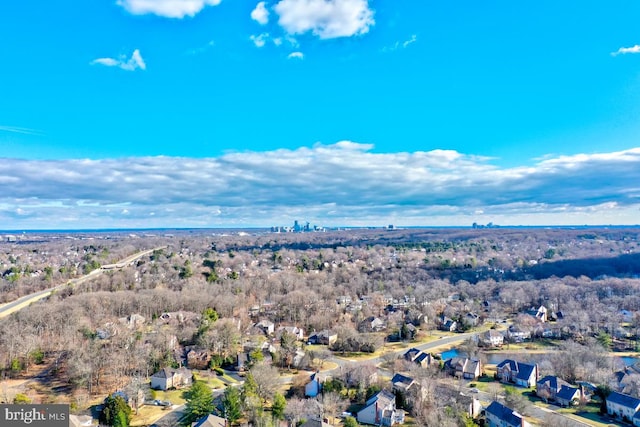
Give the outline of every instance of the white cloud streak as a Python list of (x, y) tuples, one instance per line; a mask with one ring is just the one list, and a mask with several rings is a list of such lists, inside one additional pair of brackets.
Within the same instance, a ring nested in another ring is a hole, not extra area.
[(635, 45), (631, 47), (622, 47), (620, 48), (616, 51), (611, 53), (612, 56), (616, 56), (622, 54), (636, 54), (640, 53), (640, 45)]
[(300, 59), (300, 60), (304, 59), (304, 54), (301, 52), (298, 51), (290, 53), (287, 57), (289, 59)]
[(375, 153), (370, 145), (344, 141), (336, 144), (261, 152), (236, 152), (213, 158), (150, 157), (94, 160), (36, 160), (0, 159), (0, 222), (7, 228), (70, 228), (63, 218), (83, 218), (73, 227), (226, 226), (288, 224), (293, 217), (314, 219), (325, 225), (359, 225), (383, 223), (396, 218), (395, 223), (456, 225), (485, 220), (502, 224), (525, 223), (532, 224), (637, 223), (640, 192), (640, 148), (617, 152), (554, 157), (526, 166), (502, 168), (492, 165), (489, 159), (448, 150), (436, 150), (424, 152)]
[(91, 61), (91, 65), (101, 65), (109, 67), (117, 67), (124, 70), (129, 71), (134, 71), (138, 69), (146, 70), (146, 64), (140, 53), (139, 49), (135, 49), (128, 60), (123, 54), (117, 59), (108, 57), (95, 59), (96, 60)]
[(328, 39), (366, 34), (375, 23), (373, 10), (369, 8), (368, 0), (281, 0), (273, 7), (279, 17), (278, 24), (290, 34), (302, 34), (310, 32), (322, 39)]
[(40, 131), (28, 128), (12, 126), (6, 126), (0, 125), (0, 132), (15, 133), (29, 135), (42, 135), (42, 132)]
[(401, 48), (406, 49), (408, 46), (417, 41), (417, 35), (414, 34), (408, 39), (402, 42), (398, 41), (396, 41), (393, 45), (389, 46), (385, 46), (382, 50), (384, 52), (392, 52), (397, 50)]
[(117, 4), (121, 6), (130, 13), (136, 15), (153, 14), (164, 17), (180, 19), (186, 16), (192, 17), (199, 13), (207, 6), (216, 6), (220, 4), (222, 0), (117, 0)]
[(269, 20), (269, 12), (266, 7), (266, 3), (264, 1), (260, 1), (256, 6), (254, 10), (250, 13), (251, 18), (257, 22), (262, 25), (266, 25)]

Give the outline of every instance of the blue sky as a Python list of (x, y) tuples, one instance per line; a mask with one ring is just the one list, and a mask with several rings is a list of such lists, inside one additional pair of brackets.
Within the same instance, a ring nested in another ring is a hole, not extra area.
[(425, 0), (276, 0), (263, 2), (242, 0), (64, 0), (52, 2), (26, 0), (0, 4), (0, 228), (208, 227), (289, 224), (296, 218), (321, 225), (468, 225), (474, 222), (508, 224), (637, 224), (640, 217), (640, 3), (636, 1), (436, 2)]

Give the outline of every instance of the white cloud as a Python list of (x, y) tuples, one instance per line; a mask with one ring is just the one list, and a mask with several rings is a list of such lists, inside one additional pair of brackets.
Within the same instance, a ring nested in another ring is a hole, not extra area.
[(635, 45), (631, 47), (623, 47), (619, 48), (616, 52), (612, 52), (611, 54), (612, 56), (616, 56), (622, 54), (635, 54), (640, 53), (640, 45)]
[(131, 71), (138, 69), (146, 70), (146, 64), (140, 53), (139, 49), (135, 49), (128, 60), (123, 54), (118, 59), (110, 58), (99, 58), (92, 61), (91, 64), (94, 65), (98, 64), (110, 67), (116, 67), (120, 68), (124, 70)]
[(304, 59), (304, 54), (301, 52), (298, 51), (290, 53), (287, 57), (289, 59)]
[(250, 36), (250, 40), (254, 43), (256, 47), (260, 48), (264, 47), (266, 43), (269, 38), (269, 33), (263, 33), (256, 36), (257, 35), (252, 35)]
[(375, 23), (373, 10), (369, 8), (368, 0), (281, 0), (275, 5), (274, 9), (279, 16), (278, 23), (290, 34), (300, 34), (311, 32), (322, 39), (327, 39), (366, 34)]
[(384, 52), (392, 52), (397, 50), (400, 48), (406, 49), (408, 46), (417, 41), (417, 36), (414, 34), (408, 39), (404, 41), (400, 42), (401, 41), (396, 41), (393, 45), (384, 47), (382, 50)]
[(269, 20), (269, 12), (266, 7), (264, 1), (262, 1), (257, 4), (255, 8), (251, 13), (251, 18), (257, 22), (262, 25), (266, 25)]
[[(407, 225), (451, 225), (490, 222), (501, 224), (637, 224), (640, 198), (640, 148), (617, 152), (550, 157), (530, 165), (504, 168), (493, 165), (490, 159), (448, 150), (382, 153), (373, 151), (373, 145), (342, 141), (335, 144), (260, 152), (236, 152), (213, 158), (152, 157), (92, 160), (38, 160), (0, 159), (0, 183), (6, 183), (0, 196), (0, 222), (18, 228), (119, 227), (243, 225), (269, 225), (290, 222), (291, 217), (321, 218), (324, 225), (398, 223), (398, 217)], [(85, 218), (82, 223), (68, 224), (63, 218)]]
[(117, 0), (117, 4), (125, 8), (128, 12), (136, 15), (151, 14), (169, 18), (183, 18), (187, 16), (193, 17), (202, 10), (205, 6), (215, 6), (220, 4), (221, 0)]
[(402, 43), (403, 48), (406, 48), (411, 44), (417, 41), (417, 37), (414, 33), (414, 35), (412, 35), (410, 39), (407, 40)]

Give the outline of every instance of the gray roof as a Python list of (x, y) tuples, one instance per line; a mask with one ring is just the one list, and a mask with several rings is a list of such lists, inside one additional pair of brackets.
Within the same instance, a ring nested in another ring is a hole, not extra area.
[(509, 359), (504, 360), (504, 361), (497, 365), (497, 368), (502, 368), (508, 364), (512, 372), (517, 372), (516, 377), (518, 379), (524, 380), (528, 380), (536, 369), (536, 366), (534, 365), (519, 362)]
[(510, 425), (515, 426), (520, 426), (523, 417), (512, 409), (496, 401), (493, 401), (486, 410), (486, 412), (494, 415), (498, 418), (506, 422)]
[(640, 399), (632, 396), (620, 393), (614, 391), (609, 394), (610, 395), (606, 398), (607, 402), (618, 404), (625, 407), (632, 408), (637, 410), (640, 405)]
[(378, 407), (385, 407), (395, 401), (395, 396), (390, 392), (386, 390), (381, 390), (366, 401), (366, 406), (369, 406), (375, 402), (379, 402)]
[(566, 385), (562, 385), (560, 389), (556, 394), (556, 398), (558, 398), (566, 400), (572, 400), (574, 397), (576, 392), (579, 392), (579, 389), (577, 388)]
[(404, 385), (406, 387), (410, 386), (414, 381), (412, 378), (406, 376), (399, 373), (396, 373), (393, 377), (391, 381), (391, 383), (395, 385), (396, 383)]
[(550, 389), (556, 390), (557, 393), (560, 390), (562, 386), (569, 386), (569, 383), (561, 379), (556, 376), (554, 376), (548, 375), (550, 376), (546, 376), (539, 380), (537, 382), (538, 385), (542, 384), (546, 384)]
[(226, 427), (227, 423), (226, 423), (225, 419), (212, 414), (211, 414), (206, 417), (204, 417), (197, 421), (192, 424), (193, 427)]

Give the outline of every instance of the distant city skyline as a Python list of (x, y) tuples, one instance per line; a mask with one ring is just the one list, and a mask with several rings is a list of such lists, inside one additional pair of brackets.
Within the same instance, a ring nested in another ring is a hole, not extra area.
[(620, 225), (640, 223), (640, 34), (637, 30), (640, 2), (591, 2), (543, 0), (529, 5), (500, 0), (487, 4), (365, 0), (285, 0), (242, 2), (234, 0), (128, 0), (36, 2), (29, 0), (1, 5), (0, 28), (3, 85), (0, 100), (0, 228), (12, 229), (272, 227), (299, 219), (323, 226), (467, 226), (492, 222), (501, 225)]

